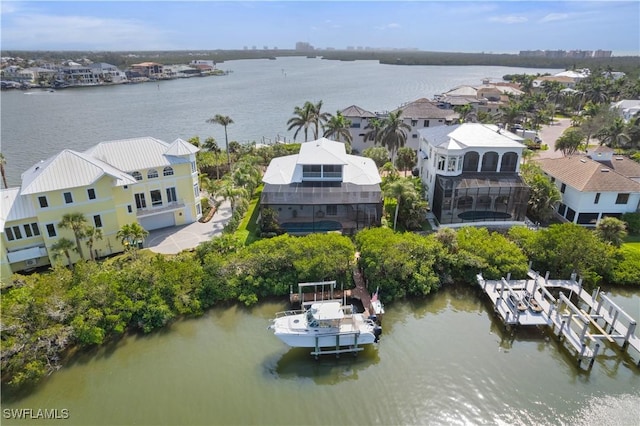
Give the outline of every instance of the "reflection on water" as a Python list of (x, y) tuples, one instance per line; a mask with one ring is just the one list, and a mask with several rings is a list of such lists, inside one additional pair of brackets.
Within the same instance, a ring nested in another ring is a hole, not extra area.
[[(70, 364), (41, 383), (32, 393), (17, 394), (3, 387), (2, 408), (69, 408), (72, 417), (65, 424), (148, 425), (345, 424), (455, 424), (556, 425), (627, 424), (639, 414), (634, 410), (640, 403), (640, 370), (617, 349), (606, 346), (590, 372), (578, 370), (576, 357), (543, 328), (505, 329), (486, 302), (472, 287), (450, 285), (422, 301), (396, 302), (387, 307), (381, 341), (357, 354), (327, 355), (316, 361), (308, 348), (289, 349), (266, 328), (276, 313), (288, 307), (283, 300), (268, 301), (250, 309), (237, 306), (214, 309), (199, 318), (179, 321), (160, 333), (126, 336), (113, 345), (77, 356)], [(632, 307), (639, 303), (640, 293), (626, 297), (614, 295), (616, 303)], [(2, 424), (33, 424), (33, 422), (2, 418)]]
[(317, 360), (310, 354), (311, 348), (292, 348), (279, 357), (274, 355), (265, 361), (266, 371), (277, 378), (289, 380), (310, 379), (317, 385), (334, 385), (343, 381), (357, 380), (360, 374), (364, 372), (373, 365), (379, 363), (380, 359), (376, 345), (364, 345), (364, 350), (355, 354), (343, 354), (338, 358), (332, 355), (321, 356)]

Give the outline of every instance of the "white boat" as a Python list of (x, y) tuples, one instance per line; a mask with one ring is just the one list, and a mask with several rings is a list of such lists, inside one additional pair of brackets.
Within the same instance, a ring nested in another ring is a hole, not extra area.
[[(275, 336), (291, 347), (299, 347), (316, 348), (316, 353), (320, 353), (321, 348), (333, 348), (337, 351), (342, 347), (359, 347), (360, 345), (371, 344), (378, 341), (382, 330), (374, 321), (365, 318), (363, 314), (356, 313), (352, 306), (343, 306), (340, 301), (325, 301), (313, 303), (307, 310), (297, 311), (286, 311), (278, 313), (269, 328), (273, 331)], [(332, 351), (324, 351), (321, 353), (336, 353)]]

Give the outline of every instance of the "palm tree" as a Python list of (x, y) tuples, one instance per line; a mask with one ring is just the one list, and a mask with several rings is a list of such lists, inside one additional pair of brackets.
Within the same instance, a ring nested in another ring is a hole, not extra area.
[(417, 158), (416, 151), (409, 147), (403, 147), (398, 150), (398, 155), (396, 161), (396, 165), (399, 169), (404, 171), (404, 176), (406, 176), (406, 171), (412, 169), (416, 164)]
[(148, 236), (149, 232), (136, 222), (131, 223), (123, 225), (120, 229), (116, 234), (116, 238), (119, 238), (121, 242), (127, 251), (132, 251), (136, 249), (140, 244), (144, 242), (144, 239)]
[(414, 184), (409, 179), (400, 179), (391, 182), (384, 187), (384, 196), (393, 198), (397, 200), (395, 211), (393, 229), (396, 230), (398, 215), (400, 206), (403, 201), (410, 198), (416, 198), (417, 196)]
[(394, 162), (396, 150), (405, 145), (407, 137), (407, 132), (411, 130), (411, 127), (401, 119), (402, 110), (397, 110), (399, 111), (389, 113), (388, 117), (383, 122), (383, 126), (379, 142), (380, 140), (381, 145), (386, 147), (390, 151), (392, 160)]
[(352, 138), (351, 134), (349, 130), (351, 125), (351, 120), (350, 120), (343, 116), (341, 112), (337, 110), (336, 115), (330, 117), (326, 124), (323, 136), (329, 138), (334, 137), (336, 141), (340, 141), (344, 138), (345, 143), (352, 143)]
[(61, 238), (51, 246), (51, 250), (53, 254), (54, 259), (56, 259), (63, 255), (67, 258), (69, 268), (72, 268), (72, 265), (70, 251), (78, 251), (73, 241), (66, 238)]
[(319, 130), (320, 128), (324, 128), (325, 123), (328, 121), (331, 115), (326, 112), (321, 112), (322, 104), (323, 106), (323, 101), (321, 100), (316, 103), (317, 104), (312, 104), (312, 119), (314, 127), (314, 138), (318, 139), (320, 133)]
[(87, 239), (86, 244), (89, 250), (91, 259), (93, 261), (95, 261), (95, 257), (93, 249), (94, 243), (98, 240), (102, 240), (103, 234), (101, 229), (90, 226), (85, 229), (84, 234)]
[(3, 184), (5, 189), (9, 187), (8, 186), (6, 178), (6, 169), (5, 171), (6, 160), (5, 156), (1, 153), (0, 154), (0, 172), (2, 179)]
[(237, 201), (243, 197), (247, 196), (247, 191), (243, 188), (238, 186), (234, 183), (232, 179), (226, 178), (221, 181), (221, 185), (217, 189), (215, 195), (223, 198), (223, 200), (230, 200), (231, 214), (233, 215)]
[(383, 120), (376, 118), (371, 118), (365, 128), (369, 130), (364, 134), (364, 141), (373, 141), (375, 144), (379, 142), (380, 136), (382, 132), (383, 126)]
[(594, 136), (600, 140), (601, 144), (605, 144), (612, 148), (617, 148), (622, 147), (632, 139), (627, 132), (627, 128), (623, 118), (618, 117), (613, 120), (613, 122), (599, 130)]
[(290, 118), (287, 122), (288, 128), (289, 131), (297, 128), (294, 134), (294, 140), (302, 129), (304, 131), (305, 141), (306, 143), (308, 140), (308, 133), (309, 127), (313, 124), (314, 116), (314, 105), (308, 101), (301, 107), (296, 106), (294, 109), (294, 117)]
[(454, 106), (453, 110), (460, 115), (459, 121), (460, 123), (473, 122), (477, 122), (478, 118), (475, 110), (471, 104), (467, 104)]
[(617, 247), (621, 246), (626, 236), (627, 236), (626, 223), (623, 221), (614, 217), (603, 217), (596, 226), (596, 235), (604, 241), (612, 244)]
[(227, 159), (229, 170), (231, 170), (231, 162), (230, 158), (229, 145), (227, 131), (227, 126), (235, 122), (228, 116), (224, 116), (220, 114), (216, 114), (214, 117), (207, 120), (207, 123), (214, 124), (218, 124), (224, 126), (225, 136), (225, 140), (227, 155)]
[(81, 243), (81, 239), (85, 237), (86, 223), (86, 219), (82, 213), (68, 213), (63, 215), (62, 219), (59, 223), (58, 226), (65, 229), (71, 229), (75, 236), (76, 244), (77, 251), (81, 259), (84, 259)]

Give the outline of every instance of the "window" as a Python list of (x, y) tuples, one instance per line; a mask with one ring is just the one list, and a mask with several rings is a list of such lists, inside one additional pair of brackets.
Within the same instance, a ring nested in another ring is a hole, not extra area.
[(152, 206), (161, 206), (162, 204), (161, 190), (151, 190), (150, 193)]
[(411, 120), (411, 126), (413, 127), (417, 126), (418, 120)]
[(196, 205), (196, 211), (197, 215), (201, 215), (202, 213), (201, 205), (199, 203), (197, 204)]
[(140, 172), (136, 171), (135, 171), (131, 173), (131, 176), (135, 178), (136, 180), (140, 181), (142, 180), (142, 176)]
[(412, 134), (412, 138), (416, 138), (419, 136), (416, 134)]
[(128, 213), (132, 213), (132, 207), (131, 205), (127, 205), (127, 207)]
[(445, 156), (441, 155), (439, 155), (438, 158), (438, 162), (437, 169), (442, 171), (445, 170), (445, 166), (447, 158)]
[(42, 196), (38, 197), (39, 204), (41, 208), (45, 208), (48, 207), (48, 202), (46, 196)]
[(616, 204), (626, 204), (628, 203), (629, 195), (628, 193), (619, 193), (617, 196), (615, 205)]
[(174, 171), (172, 167), (171, 167), (168, 166), (163, 169), (163, 176), (172, 176), (174, 173)]
[[(12, 226), (14, 227), (9, 227), (5, 228), (5, 232), (9, 241), (18, 240), (23, 238), (21, 231), (19, 226)], [(27, 232), (27, 237), (31, 237), (32, 236), (28, 233)], [(25, 226), (25, 230), (26, 232), (26, 227), (30, 225), (24, 225)]]
[(600, 193), (596, 193), (594, 201), (594, 204), (598, 204), (599, 203)]
[(152, 169), (148, 171), (147, 176), (148, 179), (158, 178), (158, 174), (157, 170), (153, 169)]
[(41, 235), (37, 223), (30, 223), (32, 224), (27, 224), (23, 225), (24, 230), (27, 237), (37, 236)]
[(55, 226), (54, 224), (47, 224), (46, 227), (48, 235), (50, 238), (56, 237), (56, 233)]
[(193, 187), (194, 189), (194, 195), (196, 198), (200, 196), (199, 186), (198, 183), (195, 183)]
[(350, 127), (353, 128), (359, 128), (361, 127), (361, 123), (352, 123)]
[(429, 120), (424, 120), (424, 127), (429, 127)]
[(146, 203), (145, 194), (143, 193), (136, 193), (134, 195), (136, 203), (136, 208), (138, 209), (142, 209), (146, 208)]
[(71, 192), (66, 192), (63, 194), (64, 198), (66, 204), (69, 204), (73, 202), (73, 200)]
[(562, 183), (561, 186), (560, 191), (561, 193), (565, 193), (566, 188), (566, 184), (564, 183)]
[(102, 227), (102, 223), (101, 216), (99, 215), (94, 215), (93, 218), (95, 227), (97, 228), (101, 228)]
[(96, 197), (95, 189), (91, 188), (90, 187), (87, 191), (88, 196), (88, 199), (92, 200), (97, 198)]
[(191, 171), (192, 173), (196, 173), (197, 171), (197, 169), (195, 161), (192, 161), (191, 164)]
[(337, 214), (337, 206), (335, 205), (327, 205), (326, 208), (326, 212), (327, 216), (336, 216)]
[(457, 169), (458, 157), (450, 157), (448, 158), (447, 171), (451, 172), (455, 172)]
[(167, 201), (169, 203), (176, 202), (177, 200), (176, 192), (175, 187), (171, 187), (166, 189)]

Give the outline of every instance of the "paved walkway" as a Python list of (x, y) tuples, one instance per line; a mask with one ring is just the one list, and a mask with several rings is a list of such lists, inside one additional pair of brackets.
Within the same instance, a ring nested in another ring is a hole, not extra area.
[(212, 238), (221, 234), (224, 226), (231, 217), (231, 211), (229, 202), (224, 201), (220, 206), (210, 221), (206, 223), (196, 222), (184, 226), (165, 228), (151, 231), (145, 242), (144, 246), (153, 252), (165, 254), (176, 254), (184, 250), (190, 249), (194, 248), (202, 242), (211, 240)]
[(562, 151), (555, 151), (555, 142), (571, 124), (571, 119), (565, 118), (554, 120), (554, 124), (543, 126), (539, 132), (539, 136), (544, 144), (548, 145), (549, 149), (547, 150), (538, 150), (534, 158), (562, 158), (563, 156)]

